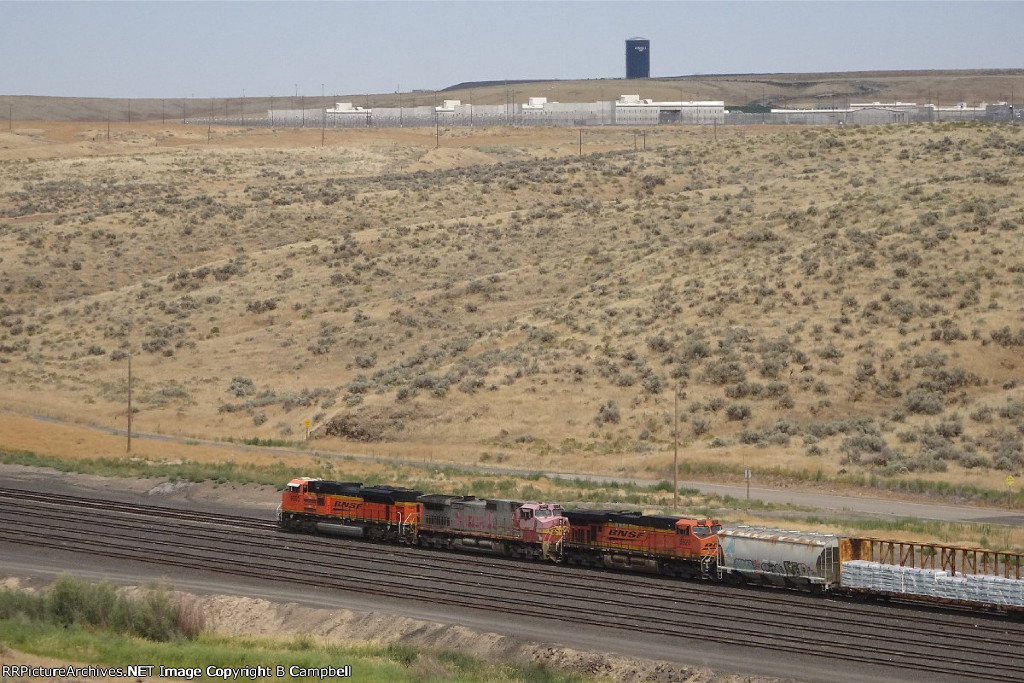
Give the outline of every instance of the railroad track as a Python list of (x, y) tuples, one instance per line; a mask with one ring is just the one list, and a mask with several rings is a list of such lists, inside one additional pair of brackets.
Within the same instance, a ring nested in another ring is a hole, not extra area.
[(1024, 661), (1024, 628), (1019, 624), (980, 616), (924, 612), (822, 600), (776, 592), (731, 589), (713, 584), (664, 580), (660, 578), (509, 561), (481, 556), (284, 533), (268, 520), (0, 489), (0, 540), (97, 555), (278, 581), (286, 574), (288, 582), (540, 618), (644, 634), (821, 657), (955, 678), (968, 670), (973, 680), (1005, 680), (1022, 674), (1002, 657), (980, 662), (973, 648), (965, 648), (962, 633), (970, 628), (970, 639), (1018, 662)]

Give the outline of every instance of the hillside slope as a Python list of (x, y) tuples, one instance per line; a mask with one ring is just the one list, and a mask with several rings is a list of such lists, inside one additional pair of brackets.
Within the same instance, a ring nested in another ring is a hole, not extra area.
[(676, 390), (683, 458), (695, 468), (781, 467), (794, 470), (925, 475), (994, 486), (1024, 466), (1024, 391), (1021, 385), (1024, 202), (1016, 191), (1024, 179), (1024, 141), (1019, 128), (960, 124), (842, 129), (665, 129), (649, 131), (644, 151), (626, 131), (586, 131), (583, 156), (564, 130), (446, 132), (441, 149), (433, 149), (433, 131), (336, 134), (324, 148), (293, 134), (219, 130), (215, 140), (174, 147), (195, 130), (142, 125), (118, 128), (110, 142), (89, 129), (57, 135), (38, 123), (7, 149), (0, 187), (0, 406), (112, 425), (125, 423), (128, 353), (132, 354), (137, 429), (218, 438), (300, 439), (310, 419), (313, 437), (385, 453), (428, 452), (446, 460), (516, 461), (552, 469), (669, 473)]

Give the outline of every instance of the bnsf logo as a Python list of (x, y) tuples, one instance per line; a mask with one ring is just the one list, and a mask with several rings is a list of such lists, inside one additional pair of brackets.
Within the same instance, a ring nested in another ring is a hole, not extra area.
[(644, 532), (640, 531), (621, 529), (610, 529), (608, 533), (610, 538), (633, 539), (638, 539), (644, 537)]
[(355, 509), (360, 507), (360, 503), (355, 501), (334, 501), (333, 507), (335, 510), (342, 509)]

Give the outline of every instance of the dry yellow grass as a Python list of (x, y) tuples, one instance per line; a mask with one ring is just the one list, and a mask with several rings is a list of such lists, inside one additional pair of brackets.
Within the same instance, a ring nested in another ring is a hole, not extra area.
[[(138, 123), (106, 124), (16, 120), (0, 142), (0, 405), (13, 413), (50, 415), (84, 425), (58, 441), (50, 424), (0, 429), (0, 449), (118, 453), (115, 437), (86, 437), (87, 425), (125, 428), (127, 353), (133, 354), (135, 429), (189, 438), (302, 440), (305, 420), (313, 421), (316, 448), (427, 460), (667, 478), (672, 458), (673, 390), (678, 386), (682, 461), (695, 470), (730, 478), (747, 466), (831, 477), (842, 472), (917, 477), (996, 488), (1024, 466), (1024, 392), (1020, 387), (1024, 204), (1018, 195), (1024, 138), (1016, 127), (954, 124), (847, 129), (662, 127), (647, 131), (647, 151), (635, 151), (633, 130), (587, 129), (580, 157), (576, 130), (554, 129), (446, 129), (436, 150), (433, 130), (333, 131), (321, 148), (321, 131), (212, 128)], [(189, 458), (225, 457), (229, 451), (188, 446)], [(181, 448), (153, 442), (146, 457), (172, 457)]]

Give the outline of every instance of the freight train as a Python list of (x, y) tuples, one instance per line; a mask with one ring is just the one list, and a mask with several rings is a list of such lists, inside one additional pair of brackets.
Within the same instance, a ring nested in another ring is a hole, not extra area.
[(559, 504), (436, 494), (394, 486), (364, 486), (360, 483), (299, 478), (291, 480), (283, 492), (277, 518), (282, 529), (311, 532), (333, 528), (376, 541), (407, 544), (433, 548), (495, 553), (511, 557), (584, 566), (650, 572), (668, 576), (806, 590), (823, 593), (919, 601), (1024, 614), (1024, 554), (912, 542), (743, 526), (723, 527), (719, 520), (678, 515), (646, 515), (636, 511), (565, 509)]

